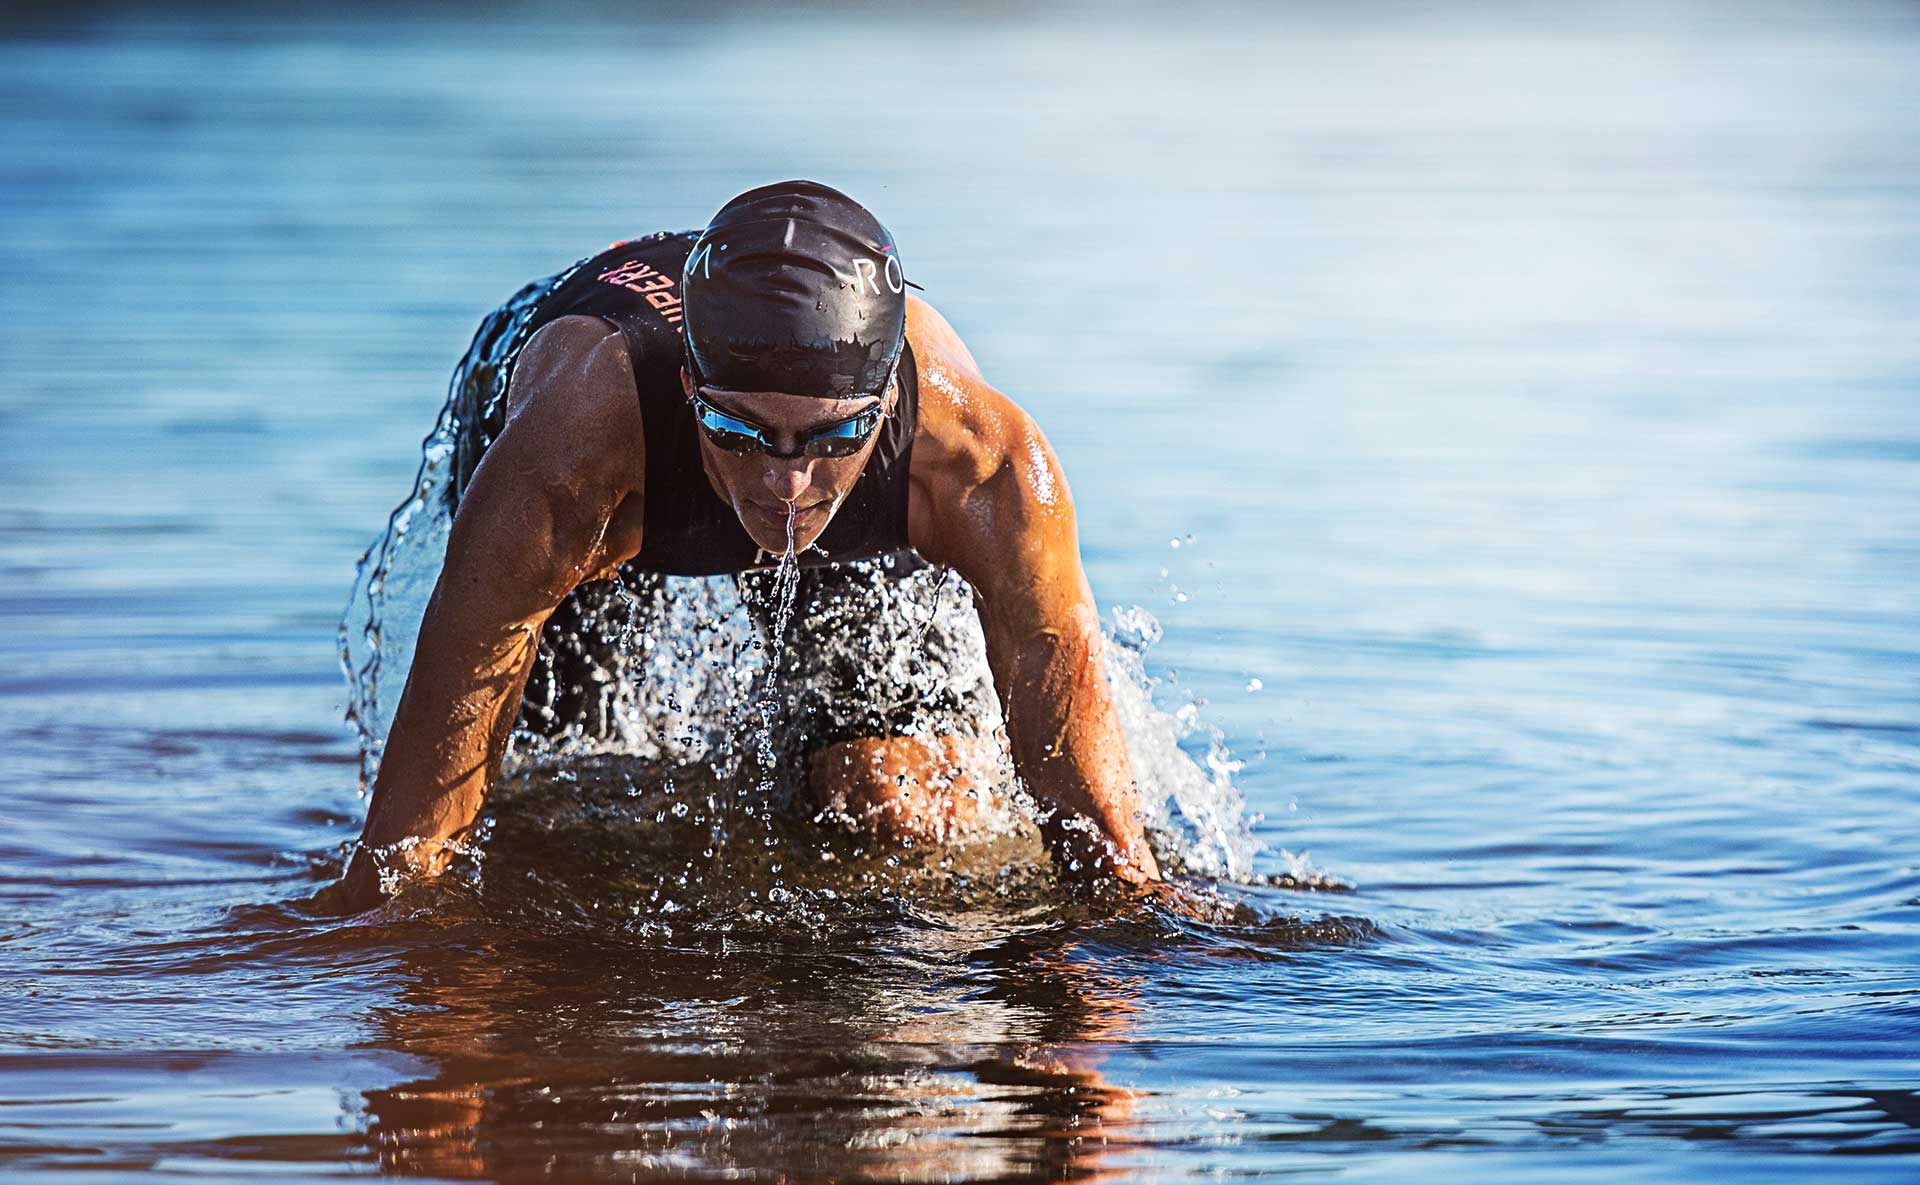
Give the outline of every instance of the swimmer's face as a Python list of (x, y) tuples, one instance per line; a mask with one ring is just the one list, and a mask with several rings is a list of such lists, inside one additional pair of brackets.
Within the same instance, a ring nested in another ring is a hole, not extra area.
[[(761, 549), (776, 555), (786, 551), (789, 507), (793, 510), (793, 546), (802, 551), (818, 538), (859, 478), (881, 434), (876, 428), (856, 453), (841, 459), (804, 454), (790, 459), (759, 452), (736, 453), (717, 446), (704, 432), (698, 433), (704, 468), (713, 486), (730, 504), (748, 534)], [(759, 427), (779, 451), (791, 452), (812, 433), (883, 405), (871, 396), (841, 400), (771, 392), (740, 392), (711, 388), (695, 389), (684, 367), (681, 374), (684, 389), (721, 413)], [(898, 384), (885, 400), (890, 411)]]

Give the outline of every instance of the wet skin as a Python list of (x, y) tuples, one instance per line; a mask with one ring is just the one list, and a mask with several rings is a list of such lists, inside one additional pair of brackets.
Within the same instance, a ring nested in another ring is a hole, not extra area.
[[(378, 873), (368, 852), (414, 838), (418, 842), (383, 859), (403, 875), (437, 874), (451, 858), (447, 848), (472, 826), (496, 777), (545, 620), (576, 586), (609, 576), (642, 547), (645, 453), (640, 408), (623, 337), (597, 318), (566, 316), (535, 333), (515, 367), (504, 430), (489, 448), (459, 506), (441, 575), (425, 612), (412, 666), (387, 741), (358, 855), (321, 905), (357, 910), (380, 900)], [(973, 587), (1018, 774), (1030, 793), (1053, 811), (1042, 829), (1062, 871), (1141, 884), (1160, 876), (1138, 820), (1139, 803), (1105, 675), (1098, 615), (1080, 560), (1073, 503), (1055, 456), (1030, 416), (986, 382), (964, 344), (932, 306), (910, 297), (906, 330), (919, 371), (919, 420), (909, 477), (909, 542), (926, 560), (955, 568)], [(979, 754), (947, 738), (857, 738), (818, 751), (808, 763), (813, 795), (836, 816), (885, 838), (951, 837), (973, 819), (974, 803), (965, 791), (992, 782)], [(794, 546), (811, 544), (858, 478), (875, 444), (845, 459), (730, 454), (701, 439), (708, 480), (762, 549), (778, 554), (787, 547), (787, 508), (794, 507)], [(874, 398), (832, 401), (777, 392), (706, 391), (709, 402), (767, 428), (783, 452), (807, 432), (869, 408)]]

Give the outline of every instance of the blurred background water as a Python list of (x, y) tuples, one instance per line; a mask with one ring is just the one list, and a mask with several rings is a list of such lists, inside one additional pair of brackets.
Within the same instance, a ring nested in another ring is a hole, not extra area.
[[(1308, 1172), (1389, 1179), (1912, 1179), (1920, 1128), (1920, 69), (1920, 10), (1910, 4), (1681, 3), (1619, 5), (1060, 5), (454, 9), (9, 7), (0, 24), (0, 1164), (13, 1179), (104, 1180), (135, 1172), (281, 1181), (377, 1168), (451, 1178), (1142, 1179)], [(450, 907), (323, 924), (275, 908), (324, 880), (361, 814), (333, 632), (355, 558), (407, 485), (448, 374), (479, 318), (524, 281), (635, 233), (696, 226), (738, 189), (793, 175), (827, 180), (869, 203), (995, 382), (1035, 412), (1068, 468), (1098, 599), (1151, 608), (1167, 631), (1149, 664), (1228, 739), (1272, 874), (1302, 851), (1353, 893), (1228, 886), (1213, 921), (1096, 907), (862, 904), (823, 931), (669, 942)]]

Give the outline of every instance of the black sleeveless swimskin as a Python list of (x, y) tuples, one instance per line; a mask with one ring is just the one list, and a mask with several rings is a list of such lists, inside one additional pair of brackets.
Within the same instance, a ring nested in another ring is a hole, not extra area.
[[(683, 357), (680, 286), (684, 261), (699, 232), (667, 232), (619, 244), (557, 275), (529, 285), (485, 321), (454, 378), (455, 498), (465, 486), (485, 449), (504, 427), (505, 395), (519, 351), (536, 330), (561, 316), (590, 314), (618, 327), (628, 349), (643, 415), (646, 446), (643, 548), (625, 568), (666, 575), (707, 576), (748, 571), (774, 562), (752, 541), (731, 507), (713, 490), (702, 467), (698, 430), (679, 378)], [(899, 369), (900, 395), (857, 482), (815, 545), (800, 560), (806, 567), (872, 557), (908, 547), (908, 476), (917, 418), (917, 375), (910, 350)]]

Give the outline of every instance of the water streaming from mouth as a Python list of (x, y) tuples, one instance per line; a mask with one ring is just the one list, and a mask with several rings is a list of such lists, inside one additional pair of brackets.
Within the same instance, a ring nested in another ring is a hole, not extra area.
[(755, 708), (760, 723), (755, 736), (755, 749), (761, 771), (762, 789), (769, 789), (776, 757), (773, 747), (773, 736), (779, 713), (779, 658), (793, 613), (799, 578), (799, 565), (795, 547), (796, 504), (788, 502), (785, 525), (786, 545), (777, 569), (771, 630), (764, 640), (770, 657)]
[[(777, 843), (772, 826), (772, 804), (777, 800), (778, 753), (774, 742), (781, 715), (781, 662), (797, 598), (800, 569), (796, 546), (797, 504), (789, 502), (785, 522), (785, 548), (777, 565), (768, 628), (759, 640), (767, 659), (751, 706), (755, 721), (751, 742), (755, 763), (752, 778), (738, 777), (731, 793), (722, 793), (707, 854), (717, 862), (724, 854), (740, 822), (738, 810), (741, 806), (758, 826), (754, 829), (766, 848)], [(782, 868), (776, 864), (771, 871), (776, 880), (769, 891), (775, 901), (785, 894), (778, 878)]]

